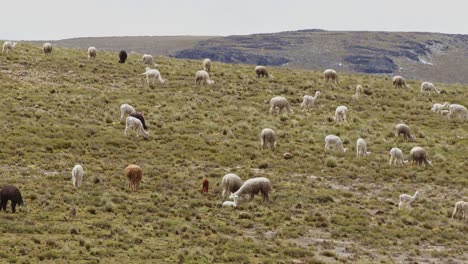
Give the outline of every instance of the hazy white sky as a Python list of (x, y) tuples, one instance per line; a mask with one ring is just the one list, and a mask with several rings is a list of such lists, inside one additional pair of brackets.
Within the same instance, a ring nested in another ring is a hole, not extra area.
[(412, 31), (434, 32), (468, 34), (468, 0), (293, 0), (199, 0), (193, 1), (185, 0), (45, 0), (0, 0), (0, 39), (50, 40), (76, 37), (99, 36), (176, 35), (229, 35), (274, 32), (316, 28), (328, 30)]

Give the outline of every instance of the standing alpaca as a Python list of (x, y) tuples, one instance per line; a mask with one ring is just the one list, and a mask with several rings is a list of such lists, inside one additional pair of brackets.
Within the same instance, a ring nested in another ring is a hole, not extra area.
[(260, 149), (270, 148), (270, 149), (274, 151), (276, 146), (276, 135), (275, 131), (269, 128), (266, 128), (261, 131), (260, 140)]
[(5, 186), (1, 188), (0, 193), (0, 206), (1, 206), (0, 210), (6, 211), (6, 208), (8, 200), (12, 201), (11, 202), (11, 209), (14, 214), (16, 211), (16, 205), (23, 206), (24, 206), (24, 203), (20, 192), (18, 188), (14, 186)]
[(137, 190), (142, 179), (143, 173), (142, 169), (138, 165), (130, 164), (125, 170), (125, 174), (128, 182), (128, 186), (130, 190), (135, 191)]
[(351, 97), (356, 100), (357, 99), (358, 99), (361, 94), (363, 90), (363, 87), (361, 85), (357, 85), (356, 88), (356, 93)]
[(72, 181), (73, 185), (75, 188), (79, 188), (80, 187), (82, 183), (84, 171), (83, 173), (83, 167), (80, 165), (78, 164), (74, 166), (72, 170)]
[(407, 83), (406, 85), (406, 80), (401, 76), (396, 76), (392, 78), (393, 85), (395, 88), (399, 88), (403, 87), (408, 88)]
[(121, 104), (120, 107), (120, 113), (121, 113), (120, 117), (122, 120), (125, 116), (125, 114), (129, 114), (128, 115), (136, 113), (136, 112), (135, 108), (128, 104)]
[(407, 194), (401, 194), (399, 197), (399, 201), (398, 208), (399, 210), (403, 207), (402, 206), (406, 204), (407, 207), (410, 207), (411, 203), (416, 199), (417, 195), (421, 194), (419, 193), (417, 190), (413, 196), (411, 196)]
[(342, 121), (347, 122), (346, 116), (348, 111), (348, 108), (345, 106), (338, 106), (336, 109), (335, 114), (334, 120), (338, 123)]
[(206, 72), (210, 72), (211, 70), (211, 60), (207, 58), (203, 61), (203, 65), (204, 69)]
[(209, 187), (209, 182), (207, 178), (203, 178), (202, 181), (202, 186), (201, 193), (208, 193)]
[(88, 50), (88, 60), (90, 59), (94, 59), (96, 58), (97, 50), (95, 47), (89, 47)]
[(452, 219), (454, 219), (454, 218), (457, 214), (461, 214), (460, 219), (465, 219), (465, 216), (468, 215), (468, 202), (462, 201), (458, 201), (455, 205), (455, 207), (452, 215)]
[(149, 86), (150, 84), (150, 79), (154, 80), (153, 81), (153, 83), (157, 81), (155, 80), (158, 79), (160, 83), (165, 83), (166, 81), (162, 78), (160, 73), (159, 70), (155, 69), (152, 69), (148, 67), (146, 67), (145, 70), (146, 70), (144, 74), (143, 72), (142, 75), (146, 75), (146, 81)]
[(47, 43), (43, 44), (43, 51), (45, 55), (50, 55), (52, 53), (53, 47), (51, 43)]
[(440, 94), (440, 91), (432, 84), (434, 83), (427, 82), (423, 82), (421, 85), (421, 94), (423, 95), (427, 94), (431, 95), (433, 91), (434, 92), (437, 94)]
[(324, 80), (325, 83), (328, 83), (329, 80), (333, 81), (336, 85), (338, 82), (338, 76), (336, 71), (332, 69), (328, 69), (323, 72)]
[(398, 148), (392, 148), (389, 153), (390, 155), (389, 165), (392, 165), (392, 161), (394, 165), (398, 164), (400, 165), (402, 165), (408, 162), (405, 159), (404, 161), (404, 156), (402, 150)]
[(125, 63), (126, 60), (128, 55), (127, 56), (127, 52), (125, 50), (121, 50), (119, 53), (119, 63)]
[(360, 138), (359, 138), (356, 143), (356, 147), (357, 157), (366, 156), (369, 154), (371, 153), (369, 152), (367, 152), (367, 145), (364, 139)]
[(255, 68), (256, 76), (257, 78), (264, 77), (272, 78), (273, 76), (269, 74), (267, 68), (264, 66), (256, 66)]
[(145, 140), (146, 140), (149, 138), (149, 134), (148, 132), (144, 130), (142, 122), (137, 118), (130, 116), (128, 116), (126, 120), (126, 127), (124, 133), (127, 137), (128, 135), (128, 130), (131, 129), (135, 129), (136, 131), (137, 141), (139, 138), (139, 134), (142, 133)]
[(6, 41), (3, 45), (2, 54), (4, 54), (6, 50), (6, 54), (9, 54), (11, 50), (12, 51), (15, 48), (17, 43), (15, 42)]
[(292, 114), (293, 112), (290, 107), (290, 105), (286, 98), (281, 96), (276, 96), (271, 99), (269, 103), (270, 103), (270, 114), (273, 114), (275, 111), (275, 109), (278, 109), (278, 115), (279, 113), (280, 115), (284, 108), (288, 114)]
[(321, 93), (320, 91), (316, 91), (315, 96), (305, 95), (303, 98), (303, 102), (301, 104), (301, 109), (313, 107), (315, 103), (315, 101)]
[(249, 195), (250, 197), (250, 201), (252, 201), (254, 197), (255, 193), (256, 194), (262, 193), (263, 201), (269, 201), (269, 194), (272, 190), (272, 186), (270, 180), (264, 177), (258, 177), (256, 178), (252, 178), (245, 181), (238, 191), (235, 192), (230, 195), (230, 199), (234, 199), (239, 197), (243, 195)]
[(235, 192), (241, 187), (243, 183), (241, 179), (238, 175), (231, 173), (224, 175), (222, 179), (222, 190), (223, 188), (222, 195), (223, 199), (226, 199), (226, 197), (230, 196), (231, 193)]

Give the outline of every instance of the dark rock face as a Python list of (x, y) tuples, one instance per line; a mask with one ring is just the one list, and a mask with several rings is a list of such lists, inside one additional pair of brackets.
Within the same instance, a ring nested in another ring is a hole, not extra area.
[(358, 55), (354, 56), (347, 56), (344, 60), (348, 63), (353, 64), (353, 68), (357, 71), (366, 73), (389, 74), (394, 73), (392, 72), (399, 67), (395, 64), (393, 60), (385, 56), (377, 56), (379, 57), (371, 56), (365, 56), (367, 55), (361, 56)]
[(278, 66), (287, 63), (289, 59), (282, 57), (254, 54), (243, 52), (237, 49), (223, 46), (218, 47), (203, 47), (192, 49), (188, 49), (177, 52), (175, 55), (176, 58), (199, 59), (209, 58), (215, 61), (218, 61), (226, 63), (241, 63), (246, 64), (265, 65), (269, 65)]

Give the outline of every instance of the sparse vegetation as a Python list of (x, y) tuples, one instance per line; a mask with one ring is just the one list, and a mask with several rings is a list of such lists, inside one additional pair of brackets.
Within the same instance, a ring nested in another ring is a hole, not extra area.
[[(450, 220), (454, 202), (468, 196), (468, 187), (466, 149), (468, 145), (468, 122), (452, 120), (430, 111), (432, 103), (416, 89), (394, 89), (389, 77), (340, 74), (340, 84), (323, 84), (322, 72), (269, 68), (275, 79), (257, 79), (252, 66), (214, 63), (210, 74), (217, 82), (211, 86), (195, 86), (193, 76), (202, 66), (200, 61), (158, 58), (159, 70), (168, 83), (146, 86), (140, 54), (130, 54), (125, 64), (118, 64), (118, 53), (101, 51), (96, 59), (88, 62), (86, 50), (55, 48), (51, 56), (44, 56), (41, 47), (20, 43), (10, 55), (0, 57), (1, 120), (3, 124), (1, 142), (0, 186), (11, 184), (20, 189), (28, 209), (12, 214), (10, 210), (0, 213), (1, 245), (0, 263), (62, 262), (85, 263), (289, 263), (297, 259), (310, 263), (327, 263), (335, 261), (366, 263), (387, 262), (438, 262), (450, 260), (459, 263), (468, 261), (466, 246), (467, 221)], [(269, 204), (261, 202), (259, 195), (251, 202), (241, 201), (236, 209), (221, 207), (221, 179), (228, 171), (238, 174), (244, 181), (253, 177), (268, 177), (273, 186)], [(119, 105), (128, 103), (145, 113), (150, 139), (146, 141), (124, 136), (125, 123), (120, 120)], [(425, 148), (433, 167), (388, 166), (388, 153), (391, 147), (400, 147), (406, 156), (415, 144)], [(359, 137), (365, 138), (373, 155), (357, 158), (353, 149), (345, 153), (324, 150), (323, 138), (330, 133), (340, 136), (347, 147)], [(468, 105), (468, 86), (444, 85), (445, 92), (431, 99)], [(146, 172), (137, 192), (128, 191), (124, 170), (128, 164), (138, 164)], [(271, 115), (265, 101), (277, 95), (286, 96), (295, 112), (290, 115)], [(276, 131), (278, 144), (276, 152), (259, 150), (259, 130), (268, 126)], [(391, 134), (394, 125), (401, 122), (408, 123), (417, 135), (417, 143), (405, 142)], [(416, 191), (422, 192), (412, 209), (398, 211), (398, 195)], [(314, 107), (305, 112), (298, 110), (304, 94), (312, 94), (319, 89), (322, 95)], [(347, 124), (338, 124), (329, 121), (336, 107), (343, 104), (350, 109)], [(70, 171), (76, 163), (87, 169), (80, 189), (73, 188)], [(363, 93), (357, 102), (351, 99), (357, 83), (373, 93)], [(203, 195), (199, 192), (202, 176), (210, 180), (210, 192)], [(407, 80), (411, 87), (418, 87), (420, 81)], [(285, 151), (294, 155), (294, 159), (283, 159)], [(69, 217), (70, 207), (76, 208), (76, 216)]]

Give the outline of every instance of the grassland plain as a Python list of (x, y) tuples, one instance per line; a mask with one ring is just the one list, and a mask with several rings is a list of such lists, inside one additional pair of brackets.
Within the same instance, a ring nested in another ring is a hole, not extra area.
[[(201, 61), (155, 58), (166, 84), (145, 85), (140, 55), (130, 53), (128, 63), (119, 64), (116, 52), (98, 52), (96, 61), (87, 61), (86, 50), (57, 48), (50, 57), (43, 56), (41, 47), (20, 43), (11, 55), (0, 57), (1, 120), (0, 185), (12, 184), (20, 188), (28, 209), (13, 214), (9, 211), (0, 213), (0, 263), (288, 263), (301, 261), (305, 263), (466, 263), (468, 258), (467, 246), (468, 222), (449, 220), (455, 202), (468, 196), (467, 158), (468, 122), (447, 119), (430, 111), (431, 101), (468, 104), (468, 86), (436, 84), (443, 94), (424, 98), (419, 91), (420, 80), (409, 80), (410, 89), (393, 89), (389, 77), (341, 74), (339, 85), (323, 84), (321, 72), (271, 68), (274, 79), (256, 79), (252, 65), (228, 65), (214, 62), (211, 76), (217, 82), (212, 86), (195, 86), (194, 73), (201, 68)], [(236, 173), (244, 180), (257, 176), (267, 176), (273, 183), (272, 203), (264, 205), (258, 196), (253, 202), (242, 201), (237, 209), (221, 207), (221, 177), (228, 172)], [(150, 141), (136, 141), (134, 135), (124, 137), (124, 122), (119, 120), (119, 106), (127, 102), (146, 114), (150, 135)], [(406, 155), (414, 144), (425, 147), (434, 167), (388, 167), (388, 152), (391, 147), (400, 147)], [(144, 169), (143, 181), (138, 192), (128, 192), (123, 173), (125, 167), (133, 162)], [(269, 115), (266, 101), (278, 94), (288, 98), (294, 110), (292, 115)], [(259, 133), (266, 126), (278, 131), (277, 152), (259, 151)], [(341, 136), (350, 153), (324, 153), (324, 136), (332, 133)], [(392, 127), (399, 122), (407, 123), (415, 133), (418, 142), (411, 144), (393, 136)], [(397, 211), (398, 195), (421, 191), (411, 210)], [(74, 190), (71, 181), (71, 170), (76, 163), (84, 166), (85, 174), (82, 188)], [(313, 109), (303, 112), (298, 108), (304, 94), (313, 94), (318, 89), (322, 93)], [(336, 125), (331, 119), (337, 105), (348, 105), (348, 123)], [(356, 159), (354, 145), (359, 136), (365, 139), (372, 155)], [(209, 195), (200, 194), (200, 180), (206, 176), (211, 182)], [(365, 92), (358, 101), (351, 98), (357, 84), (364, 85)], [(292, 152), (293, 158), (287, 161), (281, 157), (284, 152)], [(73, 206), (78, 211), (75, 218), (68, 214)]]

